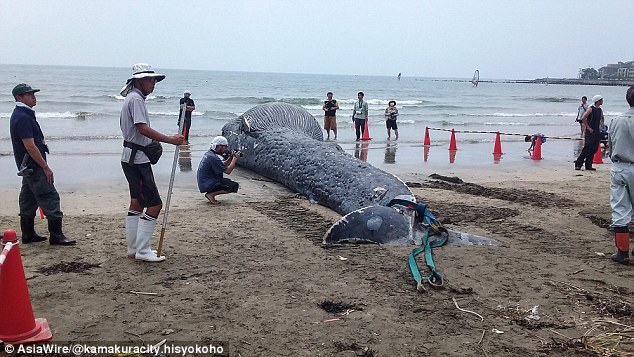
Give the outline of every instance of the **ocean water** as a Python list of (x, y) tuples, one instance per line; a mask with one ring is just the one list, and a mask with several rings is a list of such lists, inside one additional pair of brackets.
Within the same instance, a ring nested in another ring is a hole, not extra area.
[[(148, 97), (147, 104), (153, 127), (167, 135), (177, 132), (178, 104), (184, 90), (191, 90), (197, 109), (193, 114), (190, 140), (192, 153), (206, 151), (212, 138), (220, 133), (223, 125), (255, 105), (275, 101), (290, 103), (306, 108), (323, 126), (321, 104), (330, 90), (342, 108), (338, 111), (339, 145), (353, 153), (355, 136), (351, 127), (350, 116), (358, 91), (363, 91), (370, 108), (369, 130), (373, 139), (370, 148), (388, 148), (383, 113), (388, 101), (395, 100), (400, 113), (398, 120), (400, 137), (398, 147), (422, 146), (426, 127), (448, 130), (455, 129), (458, 149), (483, 147), (488, 158), (495, 136), (492, 132), (519, 134), (543, 133), (549, 137), (579, 137), (579, 127), (575, 119), (581, 96), (603, 95), (606, 120), (626, 110), (625, 87), (527, 84), (509, 83), (502, 81), (483, 82), (477, 87), (471, 86), (469, 73), (462, 79), (441, 79), (408, 77), (405, 73), (400, 81), (395, 77), (202, 71), (155, 68), (167, 78), (156, 85), (155, 91)], [(15, 104), (10, 90), (18, 83), (25, 82), (42, 91), (37, 94), (37, 117), (53, 151), (64, 154), (119, 154), (121, 149), (121, 135), (119, 127), (119, 115), (123, 99), (118, 93), (132, 71), (128, 68), (118, 68), (0, 65), (0, 155), (11, 155), (9, 119)], [(580, 143), (570, 140), (549, 140), (543, 150), (546, 156), (547, 145), (551, 145), (552, 155), (565, 160), (572, 158), (578, 153)], [(451, 132), (431, 130), (432, 147), (448, 145)], [(503, 142), (525, 146), (523, 136), (502, 136)], [(481, 131), (489, 133), (462, 133), (462, 131)], [(486, 80), (486, 73), (481, 73), (481, 80)], [(401, 155), (398, 160), (410, 160)]]

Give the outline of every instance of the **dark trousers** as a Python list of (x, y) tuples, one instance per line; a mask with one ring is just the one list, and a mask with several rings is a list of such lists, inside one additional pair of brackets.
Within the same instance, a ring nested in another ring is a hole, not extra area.
[(39, 167), (33, 170), (33, 174), (27, 177), (23, 177), (21, 189), (19, 197), (19, 202), (20, 216), (31, 218), (35, 217), (38, 206), (41, 207), (44, 214), (47, 218), (62, 218), (63, 214), (60, 203), (60, 197), (53, 184), (48, 182), (43, 170)]
[(585, 168), (592, 168), (592, 164), (593, 158), (599, 146), (601, 136), (595, 129), (595, 133), (590, 133), (586, 130), (585, 138), (585, 142), (582, 150), (579, 156), (575, 162), (575, 167), (581, 167), (585, 163)]
[(366, 119), (362, 119), (356, 118), (354, 120), (355, 124), (356, 138), (357, 141), (360, 140), (361, 135), (363, 134), (365, 129), (365, 125)]

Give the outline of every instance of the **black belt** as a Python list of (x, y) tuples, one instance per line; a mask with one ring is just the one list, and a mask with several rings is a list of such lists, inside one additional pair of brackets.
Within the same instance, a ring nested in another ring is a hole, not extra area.
[(131, 149), (130, 159), (129, 159), (128, 163), (130, 166), (134, 165), (134, 161), (137, 151), (139, 150), (143, 151), (144, 146), (140, 145), (130, 142), (124, 140), (123, 142), (123, 146)]

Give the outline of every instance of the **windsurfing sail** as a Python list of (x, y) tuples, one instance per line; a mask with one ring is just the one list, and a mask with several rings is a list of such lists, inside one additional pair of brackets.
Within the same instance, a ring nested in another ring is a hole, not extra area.
[(401, 77), (401, 73), (400, 71), (397, 77), (397, 78), (400, 82)]
[(475, 70), (473, 77), (471, 81), (472, 85), (477, 87), (479, 82), (479, 70)]

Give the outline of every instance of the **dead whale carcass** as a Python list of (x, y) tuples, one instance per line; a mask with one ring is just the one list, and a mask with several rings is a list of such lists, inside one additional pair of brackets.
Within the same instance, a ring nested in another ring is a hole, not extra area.
[[(417, 229), (421, 230), (425, 227), (418, 227), (415, 218), (416, 213), (409, 204), (415, 205), (416, 201), (412, 192), (402, 180), (348, 154), (337, 144), (324, 142), (321, 128), (314, 117), (304, 109), (290, 104), (276, 102), (256, 106), (225, 125), (222, 131), (232, 149), (239, 149), (245, 155), (238, 161), (239, 165), (272, 179), (307, 197), (310, 201), (329, 207), (344, 216), (329, 229), (324, 238), (324, 243), (328, 244), (343, 241), (363, 241), (387, 244), (421, 244), (416, 241)], [(395, 198), (401, 203), (389, 207)]]

